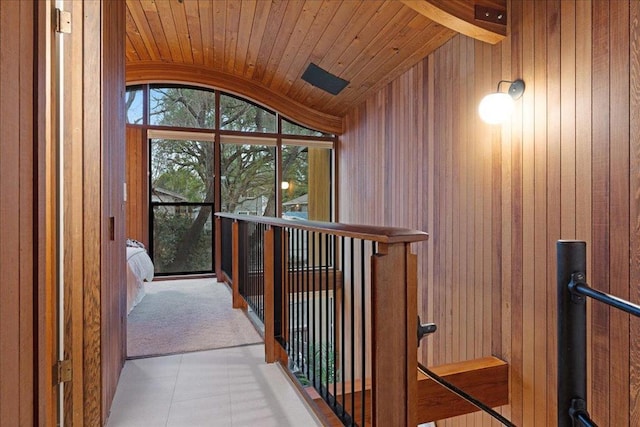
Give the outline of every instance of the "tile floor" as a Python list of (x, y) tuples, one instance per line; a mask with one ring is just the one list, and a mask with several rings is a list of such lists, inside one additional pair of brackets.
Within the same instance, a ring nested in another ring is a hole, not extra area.
[(163, 426), (187, 427), (224, 426), (283, 427), (289, 426), (304, 427), (321, 426), (287, 378), (279, 365), (264, 363), (264, 348), (262, 344), (127, 361), (122, 372), (108, 421), (107, 427), (148, 427)]

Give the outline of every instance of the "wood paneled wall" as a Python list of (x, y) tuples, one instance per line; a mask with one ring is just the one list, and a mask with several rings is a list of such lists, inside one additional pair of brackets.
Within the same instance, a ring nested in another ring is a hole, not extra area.
[(126, 130), (126, 173), (127, 191), (126, 214), (126, 237), (135, 239), (149, 246), (149, 236), (148, 232), (149, 222), (148, 199), (148, 156), (147, 152), (148, 148), (145, 129), (139, 127), (127, 125)]
[(34, 399), (38, 378), (36, 343), (36, 308), (34, 301), (39, 285), (37, 250), (39, 233), (37, 225), (40, 221), (35, 203), (38, 147), (34, 142), (37, 137), (33, 105), (36, 99), (34, 73), (36, 65), (34, 31), (35, 5), (32, 1), (0, 3), (0, 275), (2, 282), (0, 289), (0, 418), (2, 425), (36, 425), (38, 402)]
[(124, 187), (126, 146), (125, 133), (125, 44), (126, 5), (124, 1), (99, 2), (101, 9), (99, 26), (102, 30), (100, 42), (102, 84), (101, 89), (102, 182), (101, 191), (102, 199), (101, 236), (102, 248), (102, 326), (101, 330), (102, 378), (102, 424), (107, 419), (126, 355), (126, 260), (125, 241), (126, 219)]
[[(588, 241), (588, 280), (593, 287), (639, 302), (640, 254), (640, 3), (633, 1), (513, 1), (509, 3), (510, 36), (494, 47), (459, 35), (347, 115), (339, 152), (339, 221), (404, 226), (428, 231), (430, 240), (417, 246), (422, 319), (436, 322), (439, 330), (421, 345), (421, 359), (430, 366), (493, 354), (509, 362), (511, 403), (500, 411), (519, 426), (556, 426), (556, 241), (563, 238)], [(640, 322), (595, 303), (590, 304), (589, 342), (590, 380), (589, 411), (599, 425), (637, 425), (640, 421)], [(498, 80), (524, 78), (527, 88), (509, 124), (493, 127), (480, 122), (476, 110), (482, 96), (495, 90)], [(492, 425), (489, 417), (477, 414), (446, 421), (442, 425)]]
[(125, 356), (126, 280), (125, 272), (124, 157), (125, 153), (124, 110), (124, 32), (125, 6), (123, 2), (80, 2), (69, 0), (63, 4), (63, 9), (71, 12), (72, 33), (57, 36), (64, 38), (64, 89), (61, 94), (64, 105), (64, 147), (60, 155), (64, 164), (62, 179), (64, 188), (63, 224), (64, 234), (64, 270), (65, 320), (64, 343), (65, 358), (70, 359), (73, 366), (73, 380), (65, 384), (64, 425), (103, 426), (109, 411)]

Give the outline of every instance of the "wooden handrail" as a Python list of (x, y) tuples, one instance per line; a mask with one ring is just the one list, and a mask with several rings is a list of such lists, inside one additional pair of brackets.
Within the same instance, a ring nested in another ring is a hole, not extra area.
[(301, 220), (291, 220), (273, 217), (246, 215), (219, 212), (215, 212), (215, 216), (222, 218), (227, 218), (239, 221), (243, 221), (259, 223), (274, 226), (313, 231), (325, 232), (332, 235), (355, 238), (372, 241), (380, 243), (410, 243), (428, 240), (428, 234), (424, 232), (405, 228), (372, 226), (366, 225), (359, 225)]

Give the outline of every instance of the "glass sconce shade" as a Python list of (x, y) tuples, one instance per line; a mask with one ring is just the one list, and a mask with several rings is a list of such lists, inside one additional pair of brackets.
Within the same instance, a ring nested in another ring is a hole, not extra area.
[[(496, 93), (489, 94), (483, 98), (479, 105), (478, 111), (482, 120), (489, 124), (498, 124), (502, 123), (508, 119), (512, 113), (514, 108), (514, 101), (518, 99), (523, 95), (525, 88), (525, 83), (521, 78), (514, 81), (501, 80), (498, 84)], [(500, 91), (500, 87), (502, 83), (511, 83), (506, 93)]]
[(483, 121), (489, 124), (498, 124), (502, 123), (508, 119), (512, 113), (514, 108), (514, 99), (507, 93), (492, 93), (485, 96), (479, 104), (478, 111), (480, 116)]

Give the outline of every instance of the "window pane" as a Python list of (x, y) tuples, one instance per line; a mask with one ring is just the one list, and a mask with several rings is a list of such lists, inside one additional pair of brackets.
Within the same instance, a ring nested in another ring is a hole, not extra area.
[(296, 124), (285, 119), (282, 119), (282, 134), (296, 135), (313, 136), (331, 136), (333, 135), (319, 131), (318, 131)]
[(191, 202), (214, 202), (214, 181), (213, 176), (214, 152), (213, 143), (205, 141), (190, 141), (159, 139), (152, 139), (151, 144), (151, 201), (168, 203)]
[(222, 211), (226, 212), (264, 216), (275, 216), (275, 147), (258, 145), (222, 144), (221, 151), (221, 178), (222, 184), (221, 189)]
[(127, 89), (125, 97), (126, 121), (127, 124), (143, 124), (143, 92), (142, 88), (138, 87), (132, 87)]
[(221, 129), (249, 132), (276, 132), (276, 119), (275, 114), (251, 103), (228, 95), (221, 95), (220, 104), (221, 102)]
[(191, 206), (157, 205), (153, 207), (153, 249), (152, 254), (155, 272), (159, 274), (194, 272), (208, 272), (213, 271), (212, 240), (212, 205)]
[(283, 181), (281, 185), (283, 201), (282, 211), (285, 218), (294, 218), (324, 221), (331, 221), (331, 149), (288, 145), (282, 145), (282, 171)]
[(178, 127), (195, 128), (215, 128), (215, 95), (213, 91), (202, 90), (189, 88), (171, 87), (152, 87), (150, 90), (150, 115), (149, 120), (152, 125), (174, 126)]

